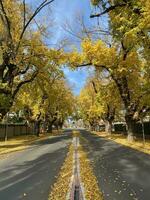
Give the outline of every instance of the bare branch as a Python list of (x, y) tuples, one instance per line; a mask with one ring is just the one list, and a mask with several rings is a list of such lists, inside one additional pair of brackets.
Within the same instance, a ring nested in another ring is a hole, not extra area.
[(82, 32), (85, 33), (86, 37), (90, 39), (91, 37), (90, 38), (90, 33), (87, 28), (84, 22), (84, 20), (83, 16), (79, 18), (80, 24), (81, 22)]
[(92, 34), (96, 34), (94, 35), (99, 34), (106, 35), (110, 35), (112, 34), (108, 31), (107, 31), (100, 29), (94, 29), (92, 30), (87, 30), (87, 33)]
[(91, 66), (93, 66), (98, 69), (98, 68), (102, 68), (106, 70), (110, 73), (111, 76), (113, 76), (112, 72), (110, 70), (107, 66), (101, 65), (96, 65), (91, 63), (93, 62), (88, 62), (90, 63), (84, 63), (80, 65), (76, 66), (78, 67)]
[(128, 55), (128, 54), (132, 48), (128, 49), (130, 48), (126, 48), (123, 42), (123, 41), (122, 39), (121, 44), (123, 52), (123, 60), (127, 60), (126, 59)]
[(23, 28), (22, 32), (21, 32), (18, 44), (16, 48), (16, 54), (20, 46), (21, 41), (26, 30), (31, 22), (43, 8), (52, 3), (54, 0), (48, 1), (49, 0), (44, 0), (35, 10), (33, 14), (27, 22)]
[(63, 30), (70, 34), (71, 35), (79, 39), (79, 40), (83, 40), (84, 37), (80, 36), (80, 35), (75, 33), (75, 32), (69, 24), (69, 23), (66, 22), (66, 24), (62, 26)]

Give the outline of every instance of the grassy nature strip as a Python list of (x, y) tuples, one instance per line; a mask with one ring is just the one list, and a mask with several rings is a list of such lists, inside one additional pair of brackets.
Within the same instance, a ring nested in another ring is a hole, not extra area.
[(40, 138), (36, 138), (38, 137), (31, 135), (27, 135), (29, 136), (20, 136), (12, 138), (7, 141), (0, 141), (0, 156), (2, 156), (9, 153), (17, 151), (20, 151), (25, 149), (31, 144), (35, 141), (38, 141), (36, 140)]
[(6, 154), (14, 152), (23, 150), (29, 147), (29, 145), (30, 145), (37, 141), (41, 141), (47, 139), (49, 137), (57, 136), (62, 135), (62, 130), (56, 130), (51, 133), (47, 134), (48, 133), (44, 134), (40, 134), (38, 138), (36, 135), (30, 135), (18, 136), (8, 139), (8, 141), (0, 141), (0, 158), (2, 158), (6, 156)]
[(89, 158), (88, 160), (87, 155), (86, 153), (80, 145), (78, 151), (79, 151), (80, 169), (80, 174), (82, 183), (83, 183), (85, 195), (85, 199), (88, 200), (103, 200), (103, 197), (101, 192), (100, 192), (97, 180), (93, 172), (93, 170), (90, 163)]
[(73, 165), (73, 144), (71, 144), (69, 150), (69, 151), (62, 167), (60, 171), (60, 175), (59, 173), (58, 178), (53, 186), (52, 186), (50, 195), (49, 196), (48, 200), (65, 200), (68, 192), (70, 181), (71, 175), (72, 177)]

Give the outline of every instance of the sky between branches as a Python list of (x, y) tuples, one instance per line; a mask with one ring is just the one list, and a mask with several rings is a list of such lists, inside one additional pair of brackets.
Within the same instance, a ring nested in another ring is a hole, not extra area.
[[(46, 43), (51, 47), (55, 46), (57, 44), (63, 39), (69, 38), (79, 49), (80, 43), (80, 41), (76, 38), (72, 36), (64, 30), (64, 24), (68, 23), (77, 33), (79, 28), (78, 25), (77, 20), (77, 16), (84, 16), (84, 21), (87, 27), (88, 26), (98, 22), (95, 20), (89, 18), (92, 9), (90, 4), (90, 0), (56, 0), (47, 8), (43, 9), (39, 15), (37, 16), (37, 20), (43, 19), (47, 17), (50, 20), (45, 22), (48, 23), (49, 27), (50, 34), (46, 40)], [(81, 89), (84, 85), (87, 78), (91, 70), (86, 69), (86, 68), (75, 71), (72, 71), (67, 68), (64, 68), (64, 72), (69, 82), (72, 86), (74, 94), (78, 95)], [(34, 10), (37, 7), (42, 0), (26, 0), (31, 6)], [(106, 24), (105, 20), (104, 20), (103, 24)], [(51, 20), (53, 21), (51, 24)], [(52, 29), (51, 27), (52, 24)], [(51, 33), (52, 30), (52, 35)]]

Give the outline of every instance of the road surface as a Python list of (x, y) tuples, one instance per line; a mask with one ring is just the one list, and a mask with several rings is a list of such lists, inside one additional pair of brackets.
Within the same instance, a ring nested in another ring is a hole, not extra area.
[(124, 146), (118, 144), (112, 141), (99, 137), (88, 132), (84, 130), (81, 130), (82, 139), (82, 143), (87, 152), (93, 166), (94, 172), (98, 180), (99, 185), (104, 195), (104, 200), (150, 200), (150, 156), (143, 153)]
[(51, 185), (54, 183), (66, 156), (68, 149), (68, 147), (71, 141), (71, 132), (66, 131), (64, 135), (51, 138), (35, 143), (37, 144), (32, 145), (27, 149), (23, 151), (12, 153), (5, 159), (0, 160), (0, 200), (47, 200)]
[[(47, 200), (50, 188), (54, 183), (66, 156), (71, 139), (71, 131), (65, 131), (64, 135), (53, 138), (49, 138), (43, 141), (38, 142), (27, 149), (20, 152), (12, 153), (8, 158), (0, 160), (0, 200)], [(100, 187), (104, 196), (104, 200), (150, 200), (150, 156), (143, 153), (118, 144), (114, 142), (92, 134), (84, 130), (80, 130), (82, 138), (80, 141), (86, 151), (91, 162)]]

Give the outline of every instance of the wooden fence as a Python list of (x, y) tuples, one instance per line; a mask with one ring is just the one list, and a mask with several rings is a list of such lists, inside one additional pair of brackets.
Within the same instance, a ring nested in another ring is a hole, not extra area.
[(0, 139), (4, 139), (5, 137), (6, 134), (7, 136), (7, 138), (11, 138), (15, 136), (28, 135), (35, 134), (34, 125), (34, 123), (33, 123), (29, 125), (25, 124), (0, 124)]
[[(145, 133), (146, 138), (150, 138), (150, 122), (144, 122), (143, 125), (140, 123), (135, 124), (134, 131), (135, 132), (137, 137), (142, 137), (143, 133), (143, 129), (144, 131), (144, 135)], [(126, 123), (117, 123), (117, 122), (113, 124), (113, 132), (116, 133), (120, 133), (120, 134), (122, 133), (127, 134), (127, 130)], [(98, 125), (95, 127), (95, 131), (105, 131), (105, 126), (104, 124), (102, 125)]]
[[(136, 123), (134, 128), (134, 132), (138, 135), (136, 136), (142, 136), (143, 131), (144, 129), (144, 134), (149, 136), (150, 134), (150, 122), (144, 122), (143, 124), (143, 128), (141, 123)], [(114, 131), (116, 132), (120, 132), (127, 133), (126, 124), (124, 123), (116, 123), (112, 126), (114, 126)]]

